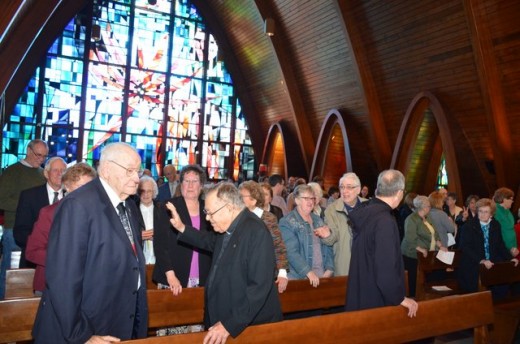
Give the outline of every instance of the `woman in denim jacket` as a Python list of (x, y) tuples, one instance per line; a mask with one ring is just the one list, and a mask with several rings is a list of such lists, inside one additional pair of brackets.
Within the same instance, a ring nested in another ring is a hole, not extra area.
[(324, 222), (320, 217), (313, 213), (316, 198), (312, 188), (307, 185), (298, 185), (294, 191), (296, 208), (280, 220), (279, 225), (287, 251), (287, 257), (289, 261), (290, 270), (288, 275), (289, 279), (303, 279), (308, 278), (312, 286), (317, 287), (319, 284), (319, 278), (329, 277), (333, 276), (333, 253), (332, 248), (321, 243), (321, 240), (313, 233), (319, 228), (325, 226)]

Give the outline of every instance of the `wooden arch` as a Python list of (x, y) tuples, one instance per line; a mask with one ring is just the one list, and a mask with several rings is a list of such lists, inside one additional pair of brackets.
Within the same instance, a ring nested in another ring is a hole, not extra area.
[(267, 175), (276, 174), (280, 174), (287, 180), (287, 170), (286, 147), (284, 133), (282, 126), (279, 122), (272, 124), (269, 129), (265, 144), (261, 162), (262, 163), (267, 165)]
[(324, 184), (326, 189), (332, 185), (337, 185), (339, 179), (344, 173), (352, 171), (352, 165), (350, 147), (348, 139), (347, 132), (344, 120), (340, 112), (336, 109), (332, 109), (328, 113), (322, 126), (319, 136), (316, 150), (313, 159), (310, 176), (311, 178), (316, 175), (320, 175), (324, 177)]
[[(449, 124), (445, 112), (437, 98), (430, 91), (424, 91), (415, 96), (407, 110), (401, 126), (392, 158), (391, 167), (402, 171), (407, 177), (407, 189), (423, 194), (427, 194), (433, 190), (436, 182), (438, 167), (443, 153), (446, 160), (446, 167), (449, 178), (449, 187), (451, 191), (455, 191), (458, 195), (462, 195), (462, 190), (457, 160)], [(425, 164), (414, 169), (411, 168), (412, 158), (419, 156)], [(418, 142), (420, 132), (429, 139), (424, 142)], [(427, 114), (431, 117), (432, 121), (428, 121)]]

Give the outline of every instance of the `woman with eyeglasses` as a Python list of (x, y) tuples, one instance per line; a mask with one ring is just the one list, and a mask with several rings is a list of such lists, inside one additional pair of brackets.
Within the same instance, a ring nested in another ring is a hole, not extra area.
[(514, 218), (510, 210), (514, 200), (514, 192), (510, 189), (503, 187), (496, 190), (494, 194), (493, 199), (496, 204), (496, 212), (494, 217), (500, 224), (502, 237), (505, 245), (513, 257), (519, 256), (519, 251), (517, 247), (516, 234), (514, 228)]
[[(156, 259), (153, 275), (154, 281), (158, 282), (161, 289), (170, 289), (175, 296), (182, 292), (182, 288), (204, 286), (211, 266), (211, 253), (177, 241), (178, 232), (170, 226), (169, 215), (163, 207), (166, 218), (161, 221), (156, 229), (155, 238), (153, 242)], [(187, 165), (180, 171), (180, 182), (181, 196), (175, 197), (167, 201), (172, 203), (175, 207), (185, 225), (201, 231), (213, 233), (213, 228), (204, 215), (204, 202), (202, 198), (202, 190), (207, 178), (203, 169), (197, 165)]]
[(319, 279), (323, 277), (332, 277), (334, 272), (333, 257), (332, 247), (322, 244), (320, 239), (314, 232), (324, 226), (324, 221), (317, 215), (313, 212), (315, 205), (315, 195), (312, 187), (305, 185), (298, 185), (294, 191), (296, 208), (280, 220), (279, 225), (286, 247), (290, 270), (288, 275), (289, 279), (303, 279), (308, 278), (313, 287), (319, 286)]
[[(468, 220), (461, 230), (461, 238), (458, 249), (462, 252), (459, 264), (458, 275), (459, 286), (466, 292), (478, 292), (479, 269), (481, 264), (488, 269), (492, 269), (494, 263), (512, 260), (516, 266), (519, 260), (512, 258), (511, 254), (504, 243), (499, 222), (493, 216), (498, 206), (494, 202), (487, 198), (482, 198), (476, 202), (477, 212), (477, 217)], [(494, 298), (499, 298), (503, 296), (507, 293), (507, 287), (499, 286), (491, 289)]]
[(289, 266), (287, 259), (286, 249), (278, 224), (278, 220), (276, 216), (268, 211), (264, 210), (264, 203), (265, 199), (264, 195), (264, 191), (261, 185), (254, 181), (246, 181), (239, 185), (239, 192), (244, 203), (247, 208), (258, 216), (264, 222), (272, 237), (275, 250), (276, 263), (278, 272), (276, 281), (275, 282), (278, 287), (278, 292), (282, 293), (286, 290), (288, 282), (287, 273)]

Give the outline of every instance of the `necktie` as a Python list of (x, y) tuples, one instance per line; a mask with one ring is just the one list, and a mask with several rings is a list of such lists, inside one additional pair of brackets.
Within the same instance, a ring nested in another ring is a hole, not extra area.
[(135, 255), (136, 254), (136, 250), (132, 231), (128, 216), (127, 217), (126, 209), (123, 202), (120, 202), (117, 207), (120, 219), (122, 223), (126, 233), (130, 241), (130, 242)]
[(59, 192), (54, 192), (54, 196), (52, 204), (53, 202), (53, 204), (57, 202), (58, 202), (59, 199), (58, 198)]

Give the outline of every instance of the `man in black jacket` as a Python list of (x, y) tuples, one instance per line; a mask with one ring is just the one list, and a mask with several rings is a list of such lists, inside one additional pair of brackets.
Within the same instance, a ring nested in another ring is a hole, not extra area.
[(349, 278), (349, 284), (346, 299), (346, 310), (350, 311), (401, 304), (408, 309), (408, 314), (411, 318), (416, 315), (418, 304), (412, 299), (405, 297), (406, 290), (398, 227), (392, 212), (399, 204), (403, 198), (405, 183), (404, 175), (396, 170), (385, 170), (379, 175), (375, 197), (368, 202), (349, 213), (353, 228), (353, 242)]

